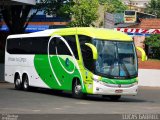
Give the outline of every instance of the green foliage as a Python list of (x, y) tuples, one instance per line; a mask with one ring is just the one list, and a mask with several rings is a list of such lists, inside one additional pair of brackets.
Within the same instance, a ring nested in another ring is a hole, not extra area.
[(49, 15), (56, 16), (64, 18), (70, 18), (70, 7), (73, 6), (73, 0), (41, 0), (41, 2), (36, 5), (35, 8), (36, 9), (45, 10), (43, 11)]
[(145, 43), (150, 46), (153, 47), (160, 47), (160, 35), (158, 34), (154, 34), (156, 35), (151, 35), (150, 37), (146, 38), (146, 39)]
[(74, 3), (72, 0), (68, 0), (68, 2), (66, 2), (62, 5), (57, 13), (57, 15), (61, 17), (70, 19), (71, 17), (71, 8), (73, 7)]
[(13, 34), (23, 33), (28, 24), (28, 16), (31, 9), (31, 5), (4, 5), (4, 6), (1, 12), (2, 14), (3, 19), (9, 29), (9, 32)]
[(150, 37), (146, 38), (145, 43), (147, 45), (151, 47), (153, 52), (153, 57), (156, 58), (160, 59), (160, 35), (158, 34), (154, 34), (156, 35), (151, 35)]
[(74, 27), (85, 27), (94, 26), (93, 22), (97, 20), (98, 18), (98, 13), (97, 15), (99, 4), (98, 0), (76, 0), (74, 5), (73, 6), (70, 10), (71, 10), (72, 20), (70, 24), (69, 25), (69, 26)]
[(127, 8), (127, 6), (126, 6), (119, 0), (99, 0), (99, 3), (103, 5), (105, 5), (105, 10), (110, 13), (120, 13), (124, 12)]
[(41, 0), (41, 3), (40, 3), (35, 6), (39, 8), (49, 15), (57, 16), (65, 18), (70, 18), (70, 7), (73, 6), (73, 2), (74, 4), (73, 0)]
[(146, 5), (145, 13), (146, 12), (152, 14), (158, 15), (157, 16), (157, 18), (160, 18), (160, 0), (151, 0), (148, 5)]

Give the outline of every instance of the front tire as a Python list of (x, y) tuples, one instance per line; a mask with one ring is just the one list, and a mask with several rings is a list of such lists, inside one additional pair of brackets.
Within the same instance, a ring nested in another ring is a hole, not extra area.
[(75, 98), (80, 99), (84, 98), (84, 95), (82, 91), (82, 86), (79, 80), (77, 79), (73, 82), (72, 89), (72, 96)]
[(22, 87), (23, 85), (23, 90), (28, 91), (30, 87), (29, 84), (28, 76), (26, 74), (23, 78)]

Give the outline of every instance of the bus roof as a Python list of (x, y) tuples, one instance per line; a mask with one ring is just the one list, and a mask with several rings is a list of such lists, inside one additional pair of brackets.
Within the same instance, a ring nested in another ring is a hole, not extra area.
[(78, 28), (77, 30), (77, 34), (87, 35), (93, 37), (93, 38), (97, 38), (107, 40), (111, 40), (126, 41), (132, 41), (132, 38), (126, 34), (125, 33), (114, 30), (101, 28), (93, 28), (89, 27), (91, 28)]
[(119, 31), (112, 30), (108, 29), (101, 28), (85, 27), (77, 27), (75, 28), (68, 28), (54, 29), (50, 29), (38, 32), (31, 33), (25, 34), (10, 35), (7, 39), (14, 38), (32, 37), (36, 37), (51, 36), (57, 34), (57, 35), (63, 33), (63, 35), (76, 34), (77, 32), (77, 34), (89, 36), (95, 38), (106, 40), (110, 40), (127, 41), (132, 41), (132, 38), (126, 34)]

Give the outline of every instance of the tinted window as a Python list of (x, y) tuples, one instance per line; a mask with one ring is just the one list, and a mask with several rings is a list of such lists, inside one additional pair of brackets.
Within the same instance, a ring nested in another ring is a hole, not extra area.
[(63, 38), (67, 41), (73, 52), (73, 54), (74, 54), (76, 59), (80, 59), (78, 57), (78, 53), (77, 48), (76, 39), (74, 35), (70, 36), (63, 36)]
[(50, 41), (49, 48), (49, 54), (53, 54), (52, 55), (56, 54), (56, 39), (57, 39), (59, 38), (54, 38)]
[(36, 37), (38, 38), (32, 38), (32, 44), (31, 43), (28, 45), (32, 45), (31, 51), (31, 54), (47, 54), (48, 52), (47, 53), (48, 45), (49, 37), (38, 37), (40, 38)]
[[(7, 44), (7, 51), (11, 54), (48, 54), (48, 45), (49, 37), (31, 37), (29, 38), (18, 38), (8, 39)], [(68, 48), (64, 42), (59, 38), (54, 38), (50, 41), (49, 48), (49, 53), (52, 54), (56, 54), (56, 47), (57, 49), (57, 53), (60, 55), (71, 55), (71, 54)], [(70, 36), (63, 36), (64, 38), (67, 42), (71, 48), (76, 59), (78, 59), (78, 54), (76, 40), (74, 35)]]
[(135, 15), (135, 11), (125, 11), (125, 15)]
[(64, 42), (64, 40), (63, 42), (60, 38), (56, 38), (56, 42), (57, 54), (60, 55), (70, 55), (71, 57), (71, 54), (67, 46)]
[(15, 38), (17, 39), (9, 39), (7, 43), (7, 49), (8, 53), (14, 54), (19, 53), (20, 53), (20, 40), (22, 39), (19, 38)]
[(35, 37), (31, 38), (31, 37), (29, 38), (18, 38), (8, 39), (7, 44), (7, 51), (11, 54), (47, 54), (48, 43), (49, 37)]
[(92, 38), (87, 36), (79, 35), (78, 38), (79, 36), (79, 40), (82, 54), (84, 66), (89, 70), (92, 71), (94, 71), (94, 63), (93, 56), (91, 48), (85, 45), (85, 43), (92, 43)]

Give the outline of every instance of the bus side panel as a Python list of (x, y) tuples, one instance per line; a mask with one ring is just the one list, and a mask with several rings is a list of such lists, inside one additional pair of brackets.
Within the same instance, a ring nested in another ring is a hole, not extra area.
[(35, 68), (39, 76), (50, 88), (62, 90), (72, 90), (72, 80), (76, 77), (81, 78), (80, 76), (80, 72), (76, 63), (76, 61), (73, 57), (66, 55), (52, 55), (48, 57), (49, 56), (41, 55), (36, 55), (34, 61)]
[(29, 85), (32, 86), (38, 87), (49, 88), (41, 79), (37, 73), (35, 69), (33, 61), (34, 61), (34, 56), (36, 55), (26, 55), (8, 54), (6, 51), (5, 58), (5, 81), (12, 83), (14, 83), (14, 77), (16, 72), (18, 72), (20, 76), (20, 77), (22, 81), (22, 76), (25, 72), (28, 76), (29, 80)]

